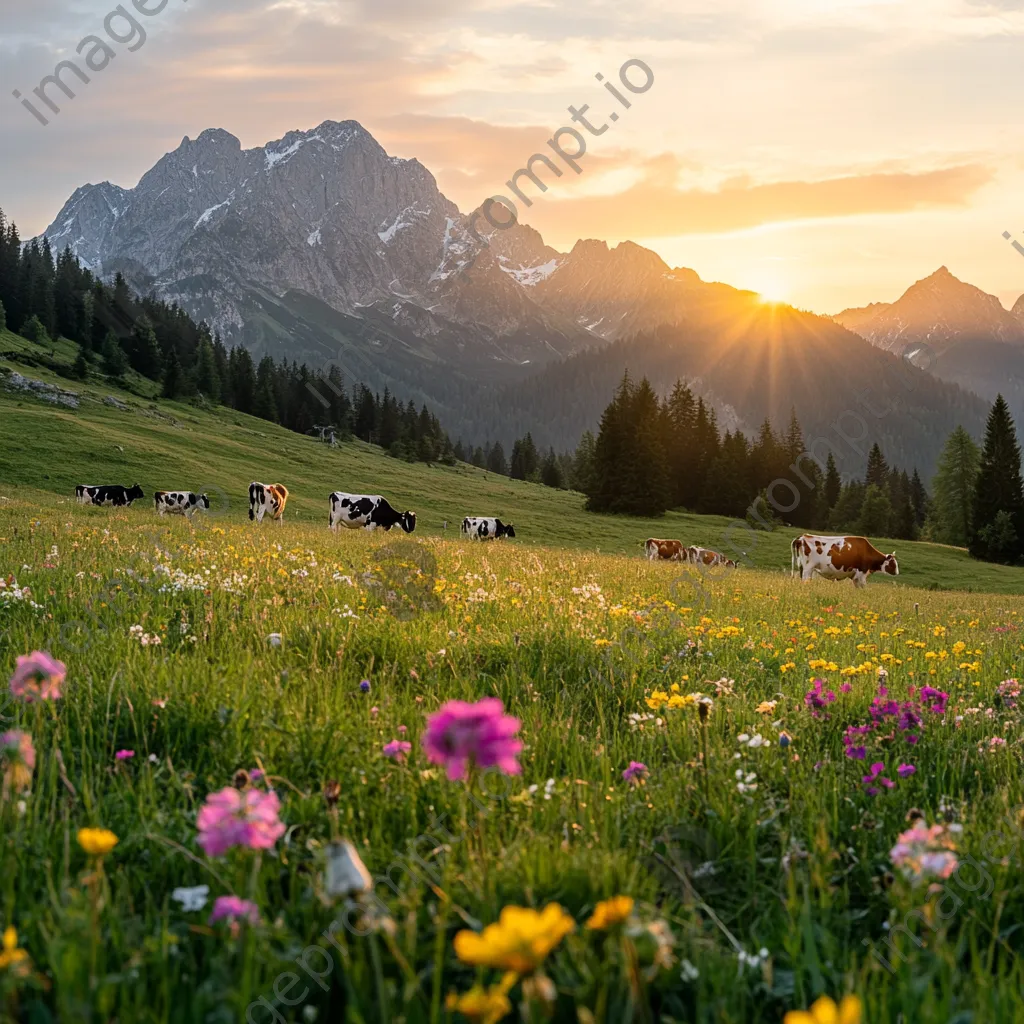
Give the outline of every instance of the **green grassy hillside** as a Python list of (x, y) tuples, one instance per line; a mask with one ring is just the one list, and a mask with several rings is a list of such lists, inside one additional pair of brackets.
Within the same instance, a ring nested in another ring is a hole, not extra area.
[[(130, 392), (116, 388), (99, 375), (78, 383), (23, 360), (47, 356), (63, 363), (74, 355), (62, 342), (48, 350), (9, 333), (0, 335), (0, 373), (9, 370), (77, 392), (82, 398), (78, 409), (57, 407), (32, 396), (0, 390), (0, 493), (46, 506), (71, 500), (76, 483), (140, 483), (149, 496), (154, 489), (186, 488), (207, 491), (212, 503), (211, 516), (237, 522), (247, 516), (247, 485), (252, 479), (284, 483), (291, 491), (286, 521), (327, 522), (327, 496), (333, 489), (385, 494), (395, 507), (417, 511), (419, 532), (433, 536), (457, 529), (465, 514), (496, 515), (517, 525), (517, 543), (640, 555), (640, 545), (647, 536), (674, 537), (736, 555), (734, 545), (747, 553), (746, 565), (789, 570), (791, 530), (753, 534), (720, 517), (671, 513), (659, 519), (599, 516), (583, 511), (583, 496), (495, 476), (466, 465), (452, 467), (410, 465), (388, 457), (378, 448), (352, 441), (332, 450), (318, 442), (229, 409), (202, 410), (185, 403), (151, 400), (140, 381), (129, 381)], [(964, 551), (938, 545), (872, 538), (884, 551), (896, 551), (902, 565), (898, 585), (1024, 594), (1024, 570), (974, 562)], [(148, 500), (131, 510), (140, 520), (153, 514)], [(76, 509), (75, 515), (103, 517), (105, 509)], [(893, 580), (875, 575), (871, 585), (893, 585)]]

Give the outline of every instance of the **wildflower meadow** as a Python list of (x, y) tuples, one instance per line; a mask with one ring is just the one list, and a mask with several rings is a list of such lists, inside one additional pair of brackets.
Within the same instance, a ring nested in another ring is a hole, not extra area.
[(1018, 597), (797, 581), (778, 571), (741, 569), (681, 578), (679, 565), (506, 542), (326, 531), (324, 524), (156, 521), (148, 511), (43, 507), (17, 499), (0, 508), (0, 1019), (16, 1021), (221, 1022), (670, 1022), (1005, 1022), (1024, 1019), (1021, 742), (1021, 607)]

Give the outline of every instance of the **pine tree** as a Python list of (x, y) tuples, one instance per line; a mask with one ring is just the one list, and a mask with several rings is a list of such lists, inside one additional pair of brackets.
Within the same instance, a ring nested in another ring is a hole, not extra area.
[(75, 377), (80, 380), (86, 380), (89, 370), (89, 364), (85, 348), (79, 344), (75, 361), (73, 365), (72, 372)]
[(826, 514), (834, 508), (839, 499), (842, 489), (842, 482), (831, 450), (827, 459), (824, 491), (826, 506)]
[(6, 315), (6, 311), (4, 305), (2, 301), (0, 301), (0, 331), (6, 330), (7, 322)]
[(933, 483), (935, 530), (935, 539), (943, 543), (962, 547), (967, 545), (971, 534), (974, 498), (981, 458), (979, 449), (965, 429), (959, 425), (948, 438), (939, 461), (937, 473)]
[(866, 489), (860, 511), (858, 526), (859, 532), (866, 536), (890, 536), (893, 513), (892, 505), (887, 490), (875, 484), (869, 484)]
[(213, 346), (208, 336), (204, 333), (201, 337), (196, 353), (192, 375), (196, 390), (209, 401), (215, 403), (219, 401), (221, 386)]
[(486, 467), (488, 471), (498, 475), (505, 476), (508, 472), (508, 468), (503, 448), (500, 442), (496, 442), (488, 454)]
[(588, 493), (593, 485), (595, 450), (595, 438), (589, 430), (583, 434), (572, 458), (572, 464), (571, 473), (568, 480), (569, 486), (574, 490), (581, 493)]
[(132, 367), (140, 374), (152, 380), (158, 380), (162, 373), (163, 358), (156, 337), (152, 322), (147, 315), (143, 314), (134, 323), (128, 343), (129, 355)]
[(103, 369), (105, 373), (115, 378), (121, 378), (128, 369), (128, 359), (117, 338), (112, 331), (107, 333), (102, 346), (101, 352)]
[(19, 332), (22, 336), (29, 340), (38, 344), (47, 344), (51, 339), (44, 325), (38, 315), (34, 314), (25, 321)]
[(1006, 401), (999, 395), (991, 410), (986, 429), (985, 443), (975, 486), (971, 530), (968, 542), (969, 552), (976, 558), (1008, 564), (1016, 563), (1024, 552), (1024, 490), (1022, 486), (1020, 452), (1013, 423)]
[(877, 442), (872, 447), (869, 453), (865, 483), (867, 487), (876, 486), (882, 489), (887, 489), (889, 482), (889, 467)]
[(275, 369), (273, 361), (269, 356), (265, 356), (260, 362), (256, 374), (256, 385), (252, 412), (256, 416), (272, 422), (278, 422), (278, 411), (274, 386), (274, 375)]
[(470, 459), (472, 465), (477, 468), (484, 469), (487, 467), (487, 460), (483, 449), (478, 445), (473, 451), (471, 461)]
[(563, 481), (561, 468), (557, 457), (553, 448), (549, 448), (549, 452), (545, 457), (540, 469), (540, 479), (542, 484), (549, 487), (559, 489), (563, 487)]
[(178, 398), (182, 392), (184, 384), (182, 367), (176, 350), (172, 349), (165, 369), (162, 390), (163, 397), (170, 399)]
[(915, 523), (919, 529), (923, 526), (927, 518), (930, 504), (928, 495), (917, 469), (915, 468), (911, 477), (910, 497), (914, 512)]

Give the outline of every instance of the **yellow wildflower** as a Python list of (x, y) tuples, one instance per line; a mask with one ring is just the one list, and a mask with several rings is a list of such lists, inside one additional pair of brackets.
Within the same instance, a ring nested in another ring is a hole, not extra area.
[(634, 905), (634, 898), (627, 896), (621, 895), (598, 903), (592, 915), (587, 921), (585, 927), (591, 930), (607, 930), (625, 921), (631, 915)]
[(80, 830), (77, 835), (78, 843), (86, 853), (93, 856), (104, 856), (110, 853), (119, 841), (117, 836), (111, 831), (99, 828), (86, 828)]
[(542, 911), (514, 906), (506, 906), (501, 912), (498, 922), (489, 925), (480, 933), (464, 930), (457, 933), (454, 940), (454, 949), (459, 959), (468, 964), (493, 967), (525, 974), (531, 973), (576, 925), (573, 920), (558, 904), (550, 903)]
[(760, 702), (756, 709), (756, 712), (762, 714), (772, 714), (777, 706), (777, 701), (773, 700), (765, 701)]
[(515, 972), (508, 972), (501, 982), (486, 989), (477, 984), (460, 996), (453, 992), (449, 994), (446, 1000), (446, 1008), (451, 1011), (457, 1011), (466, 1017), (481, 1024), (496, 1024), (511, 1012), (512, 1008), (507, 993), (517, 980)]
[(832, 999), (826, 996), (821, 997), (806, 1011), (802, 1010), (790, 1011), (785, 1015), (784, 1024), (861, 1024), (862, 1003), (856, 995), (846, 995), (838, 1006)]
[(2, 950), (0, 950), (0, 970), (26, 963), (28, 959), (27, 951), (18, 947), (17, 932), (13, 926), (8, 926), (3, 934), (2, 943)]

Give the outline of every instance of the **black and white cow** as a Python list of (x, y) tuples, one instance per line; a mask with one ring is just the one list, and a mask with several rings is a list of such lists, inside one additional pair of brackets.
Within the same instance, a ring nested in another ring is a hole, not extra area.
[(265, 515), (269, 512), (272, 519), (283, 526), (283, 515), (289, 494), (288, 490), (282, 483), (266, 484), (254, 481), (249, 486), (249, 519), (261, 524)]
[(110, 505), (117, 506), (130, 506), (133, 501), (144, 497), (144, 493), (139, 484), (135, 483), (130, 489), (120, 485), (76, 485), (76, 500), (83, 505), (92, 504), (98, 506)]
[(201, 509), (209, 509), (210, 503), (207, 494), (196, 494), (190, 491), (177, 491), (173, 492), (157, 491), (154, 494), (154, 503), (157, 514), (161, 516), (165, 514), (179, 514), (191, 519), (195, 512)]
[(413, 533), (416, 525), (416, 513), (409, 511), (400, 513), (393, 509), (384, 497), (377, 495), (360, 495), (334, 491), (330, 496), (329, 527), (336, 532), (338, 525), (353, 529), (362, 527), (371, 530), (379, 527), (388, 532), (397, 523), (407, 533)]
[(504, 525), (500, 519), (491, 517), (465, 517), (462, 523), (461, 530), (462, 535), (477, 540), (498, 539), (505, 537), (513, 538), (517, 535), (512, 524)]

